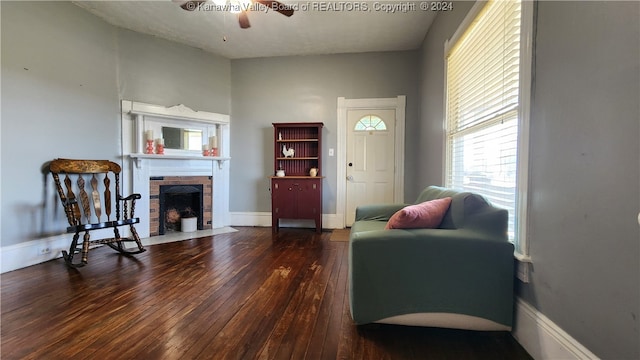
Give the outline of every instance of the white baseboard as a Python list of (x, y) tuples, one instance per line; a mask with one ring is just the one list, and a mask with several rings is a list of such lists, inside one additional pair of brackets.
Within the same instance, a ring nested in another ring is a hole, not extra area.
[[(271, 227), (272, 223), (271, 212), (230, 212), (230, 226), (252, 226)], [(342, 223), (338, 214), (323, 214), (322, 220), (324, 229), (335, 229), (342, 228)], [(307, 228), (311, 227), (315, 227), (313, 220), (281, 220), (281, 227)]]
[[(68, 250), (73, 234), (62, 233), (57, 235), (25, 242), (0, 248), (0, 273), (3, 273), (34, 265), (61, 257), (62, 250)], [(271, 227), (271, 212), (235, 212), (230, 214), (230, 226), (254, 226)], [(335, 214), (323, 214), (323, 228), (328, 229), (334, 229), (341, 228), (341, 223), (339, 215)], [(280, 226), (287, 227), (314, 227), (313, 221), (303, 220), (297, 221), (293, 220), (287, 221), (282, 220)], [(143, 238), (142, 242), (145, 246), (159, 243), (175, 241), (174, 237), (168, 237), (163, 240), (158, 237), (153, 237), (149, 238)], [(110, 236), (106, 228), (104, 235), (98, 232), (93, 232), (91, 236), (97, 238)], [(128, 236), (128, 231), (124, 229), (121, 232), (123, 236)], [(44, 253), (42, 249), (49, 249)], [(201, 236), (208, 236), (208, 233)]]
[[(30, 266), (58, 258), (62, 256), (61, 251), (68, 250), (73, 234), (61, 234), (53, 236), (8, 246), (0, 248), (0, 257), (1, 261), (0, 268), (0, 272), (3, 273)], [(48, 248), (48, 252), (43, 251)]]
[[(66, 233), (58, 234), (0, 248), (0, 273), (3, 273), (34, 265), (58, 258), (62, 257), (62, 250), (68, 251), (74, 234)], [(112, 229), (100, 229), (91, 232), (92, 238), (106, 238), (114, 235)], [(130, 236), (129, 229), (121, 229), (122, 236)], [(81, 242), (83, 238), (83, 233), (81, 233), (79, 241)]]
[[(68, 251), (73, 235), (64, 233), (58, 235), (17, 244), (0, 248), (0, 273), (3, 273), (34, 265), (58, 258), (62, 257), (62, 250)], [(166, 235), (150, 237), (141, 239), (143, 246), (147, 246), (183, 240), (197, 237), (221, 234), (236, 231), (235, 229), (228, 227), (205, 230), (200, 230), (189, 233), (175, 233)], [(112, 233), (101, 230), (91, 233), (96, 238), (112, 236)], [(129, 236), (128, 229), (123, 229), (120, 233), (124, 236)], [(44, 249), (48, 249), (48, 252), (43, 252)], [(79, 240), (82, 241), (82, 235)]]
[(598, 359), (598, 357), (591, 352), (568, 334), (548, 318), (522, 299), (516, 298), (516, 315), (514, 327), (512, 333), (514, 337), (534, 359)]
[(230, 212), (230, 226), (249, 226), (270, 227), (272, 219), (271, 218), (271, 212)]

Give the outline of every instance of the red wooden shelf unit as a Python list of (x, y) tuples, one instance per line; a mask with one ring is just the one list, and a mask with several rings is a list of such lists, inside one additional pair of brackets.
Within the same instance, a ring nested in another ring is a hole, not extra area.
[[(323, 123), (300, 123), (273, 123), (274, 129), (274, 172), (271, 177), (272, 215), (272, 228), (274, 232), (278, 232), (280, 219), (311, 219), (315, 221), (316, 232), (320, 233), (322, 229), (322, 142), (322, 133)], [(318, 169), (317, 176), (309, 176), (312, 168)], [(277, 176), (279, 170), (284, 171), (284, 176)]]

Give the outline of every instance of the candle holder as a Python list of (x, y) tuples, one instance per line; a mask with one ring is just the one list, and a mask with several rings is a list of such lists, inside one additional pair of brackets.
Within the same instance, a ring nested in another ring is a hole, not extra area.
[(205, 156), (205, 157), (210, 155), (210, 150), (205, 148), (202, 152), (203, 156)]
[(218, 156), (218, 149), (219, 148), (215, 147), (210, 150), (210, 154), (208, 155), (213, 156)]
[(146, 154), (154, 154), (154, 141), (152, 140), (146, 140)]
[(158, 141), (156, 144), (156, 154), (163, 155), (164, 153), (164, 141)]

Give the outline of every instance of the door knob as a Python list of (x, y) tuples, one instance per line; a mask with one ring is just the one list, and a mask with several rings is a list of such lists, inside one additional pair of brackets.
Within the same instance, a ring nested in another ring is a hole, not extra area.
[(349, 175), (346, 177), (348, 181), (353, 181), (354, 179), (352, 175)]

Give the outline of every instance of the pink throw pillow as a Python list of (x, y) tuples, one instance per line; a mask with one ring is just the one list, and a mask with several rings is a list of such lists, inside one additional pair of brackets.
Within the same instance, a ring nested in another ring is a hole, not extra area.
[(446, 198), (431, 200), (419, 204), (407, 206), (395, 213), (389, 220), (384, 229), (432, 228), (437, 228), (442, 221), (451, 203), (452, 199), (451, 197), (446, 197)]

